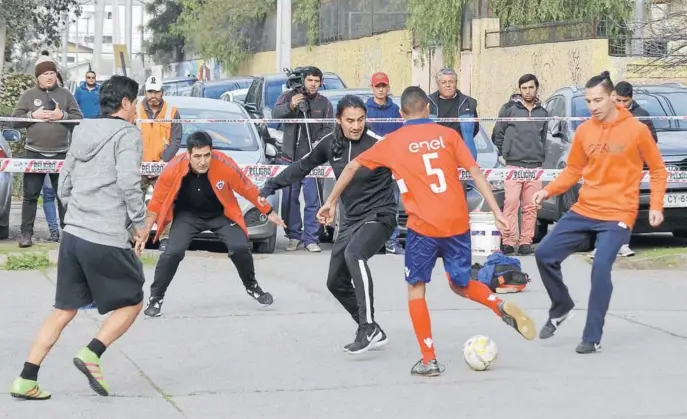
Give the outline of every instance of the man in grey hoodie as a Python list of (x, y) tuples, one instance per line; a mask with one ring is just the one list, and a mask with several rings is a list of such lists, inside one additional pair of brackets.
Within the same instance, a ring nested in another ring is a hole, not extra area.
[(66, 207), (64, 235), (60, 246), (54, 309), (43, 325), (35, 340), (20, 376), (13, 382), (10, 392), (16, 398), (45, 400), (51, 395), (39, 387), (37, 381), (39, 366), (79, 308), (94, 301), (100, 314), (112, 313), (104, 322), (96, 337), (75, 355), (72, 362), (87, 378), (92, 389), (99, 395), (107, 396), (111, 390), (104, 379), (100, 364), (100, 357), (110, 345), (130, 328), (142, 308), (144, 277), (142, 265), (129, 243), (129, 234), (126, 227), (131, 221), (137, 230), (137, 240), (141, 240), (145, 232), (145, 207), (140, 190), (140, 167), (142, 159), (142, 143), (140, 132), (133, 124), (136, 114), (138, 83), (128, 77), (114, 76), (102, 84), (100, 95), (102, 118), (84, 120), (74, 131), (72, 143), (60, 175), (58, 195)]
[[(11, 117), (38, 119), (44, 122), (14, 122), (14, 128), (26, 128), (25, 158), (34, 160), (49, 159), (63, 160), (69, 147), (70, 136), (76, 124), (58, 121), (82, 119), (82, 113), (71, 92), (59, 85), (56, 63), (48, 56), (42, 54), (38, 59), (35, 67), (36, 85), (22, 94)], [(32, 237), (38, 201), (46, 175), (42, 173), (25, 173), (23, 177), (23, 196), (21, 230), (19, 247), (23, 248), (32, 246)], [(50, 173), (53, 190), (57, 189), (58, 173)], [(64, 207), (58, 200), (59, 220), (64, 222)]]

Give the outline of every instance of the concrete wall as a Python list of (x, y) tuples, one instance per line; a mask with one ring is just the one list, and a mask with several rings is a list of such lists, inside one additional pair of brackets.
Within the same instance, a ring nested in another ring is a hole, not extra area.
[[(411, 36), (407, 30), (386, 33), (370, 37), (321, 45), (310, 49), (306, 47), (292, 49), (291, 55), (292, 67), (307, 65), (317, 65), (321, 70), (337, 73), (349, 87), (369, 87), (370, 76), (377, 71), (385, 71), (389, 76), (393, 93), (400, 94), (405, 87), (411, 84), (412, 64), (412, 45)], [(276, 73), (276, 51), (258, 53), (240, 67), (238, 74), (246, 74), (255, 75)]]

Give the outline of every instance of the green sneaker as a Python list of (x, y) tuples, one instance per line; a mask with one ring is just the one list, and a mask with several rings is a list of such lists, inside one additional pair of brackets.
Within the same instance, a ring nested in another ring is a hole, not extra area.
[(77, 353), (73, 359), (73, 362), (77, 369), (83, 373), (88, 378), (90, 387), (98, 394), (102, 396), (108, 396), (110, 391), (109, 386), (104, 379), (101, 367), (100, 366), (100, 360), (98, 356), (86, 347), (85, 347)]
[(37, 381), (24, 379), (19, 377), (13, 381), (10, 391), (11, 396), (16, 398), (28, 400), (46, 400), (51, 398), (51, 394), (41, 389), (38, 385)]

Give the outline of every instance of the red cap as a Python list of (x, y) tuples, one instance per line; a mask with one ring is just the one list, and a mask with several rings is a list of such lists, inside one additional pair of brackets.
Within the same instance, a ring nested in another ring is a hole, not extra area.
[(388, 74), (386, 74), (382, 72), (377, 72), (372, 75), (371, 80), (371, 86), (379, 86), (377, 85), (383, 84), (390, 85), (389, 79), (387, 75)]

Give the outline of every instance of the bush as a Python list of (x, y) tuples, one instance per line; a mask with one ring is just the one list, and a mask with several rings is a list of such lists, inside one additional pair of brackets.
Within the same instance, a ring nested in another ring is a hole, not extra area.
[[(15, 106), (23, 92), (35, 86), (36, 80), (35, 75), (20, 73), (5, 73), (2, 78), (0, 94), (0, 116), (11, 116)], [(15, 158), (24, 154), (25, 129), (20, 130), (22, 137), (22, 141), (11, 144), (12, 152)], [(21, 182), (23, 177), (19, 174), (13, 175), (13, 196), (21, 196), (21, 192), (22, 186)], [(9, 126), (12, 124), (6, 123), (0, 123), (2, 127)]]

